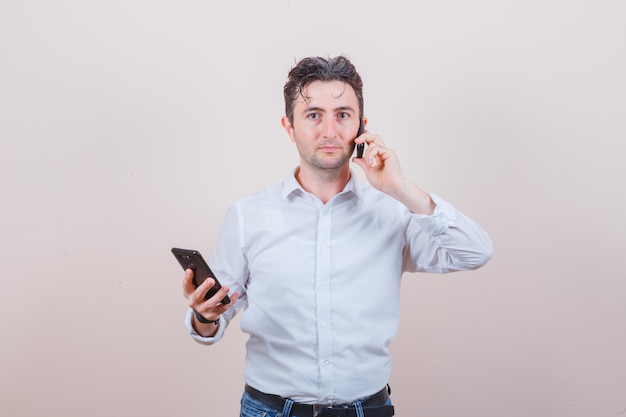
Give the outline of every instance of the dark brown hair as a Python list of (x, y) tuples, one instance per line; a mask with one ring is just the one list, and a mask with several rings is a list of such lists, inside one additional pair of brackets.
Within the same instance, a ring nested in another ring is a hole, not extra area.
[(306, 98), (303, 94), (303, 89), (310, 83), (314, 81), (343, 81), (354, 88), (359, 105), (359, 116), (363, 118), (363, 84), (361, 78), (356, 69), (349, 59), (344, 56), (338, 56), (336, 57), (327, 59), (322, 57), (310, 57), (302, 59), (290, 71), (284, 87), (285, 113), (293, 125), (293, 115), (295, 103), (299, 96)]

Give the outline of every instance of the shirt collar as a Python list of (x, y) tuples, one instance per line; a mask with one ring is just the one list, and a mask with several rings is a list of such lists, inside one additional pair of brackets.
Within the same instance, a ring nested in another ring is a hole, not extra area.
[[(290, 175), (282, 182), (282, 198), (285, 199), (289, 198), (292, 194), (297, 193), (303, 194), (307, 192), (304, 190), (296, 179), (295, 175), (298, 169), (297, 167), (292, 170)], [(355, 174), (354, 170), (350, 169), (350, 179), (341, 193), (353, 193), (357, 198), (361, 198), (363, 189), (367, 186), (362, 179)]]

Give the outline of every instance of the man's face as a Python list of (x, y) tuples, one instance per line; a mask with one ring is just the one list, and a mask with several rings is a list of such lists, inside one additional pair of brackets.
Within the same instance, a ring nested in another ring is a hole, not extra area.
[(345, 166), (349, 161), (354, 149), (354, 140), (357, 134), (359, 126), (359, 106), (357, 97), (352, 87), (341, 81), (314, 81), (305, 87), (303, 93), (304, 97), (299, 97), (296, 101), (294, 107), (293, 124), (284, 116), (283, 124), (292, 141), (296, 143), (302, 164), (314, 169), (337, 169)]

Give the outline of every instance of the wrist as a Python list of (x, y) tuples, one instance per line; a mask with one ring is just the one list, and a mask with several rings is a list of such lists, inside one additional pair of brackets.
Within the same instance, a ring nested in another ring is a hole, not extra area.
[(435, 208), (435, 204), (430, 195), (421, 189), (409, 180), (405, 180), (402, 185), (396, 192), (390, 195), (402, 203), (413, 213), (417, 214), (432, 215)]
[(212, 324), (216, 325), (219, 324), (219, 317), (215, 320), (211, 320), (207, 319), (194, 309), (193, 311), (196, 319), (199, 322), (203, 324)]

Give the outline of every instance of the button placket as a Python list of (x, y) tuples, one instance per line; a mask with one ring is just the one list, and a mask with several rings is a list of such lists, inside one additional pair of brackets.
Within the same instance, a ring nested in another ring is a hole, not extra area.
[(332, 361), (333, 356), (332, 347), (332, 332), (330, 294), (331, 252), (330, 238), (331, 238), (331, 219), (332, 208), (327, 205), (320, 210), (319, 214), (317, 232), (317, 242), (316, 283), (316, 318), (318, 325), (318, 355), (320, 366), (320, 395), (323, 397), (332, 397), (333, 378), (334, 380)]

